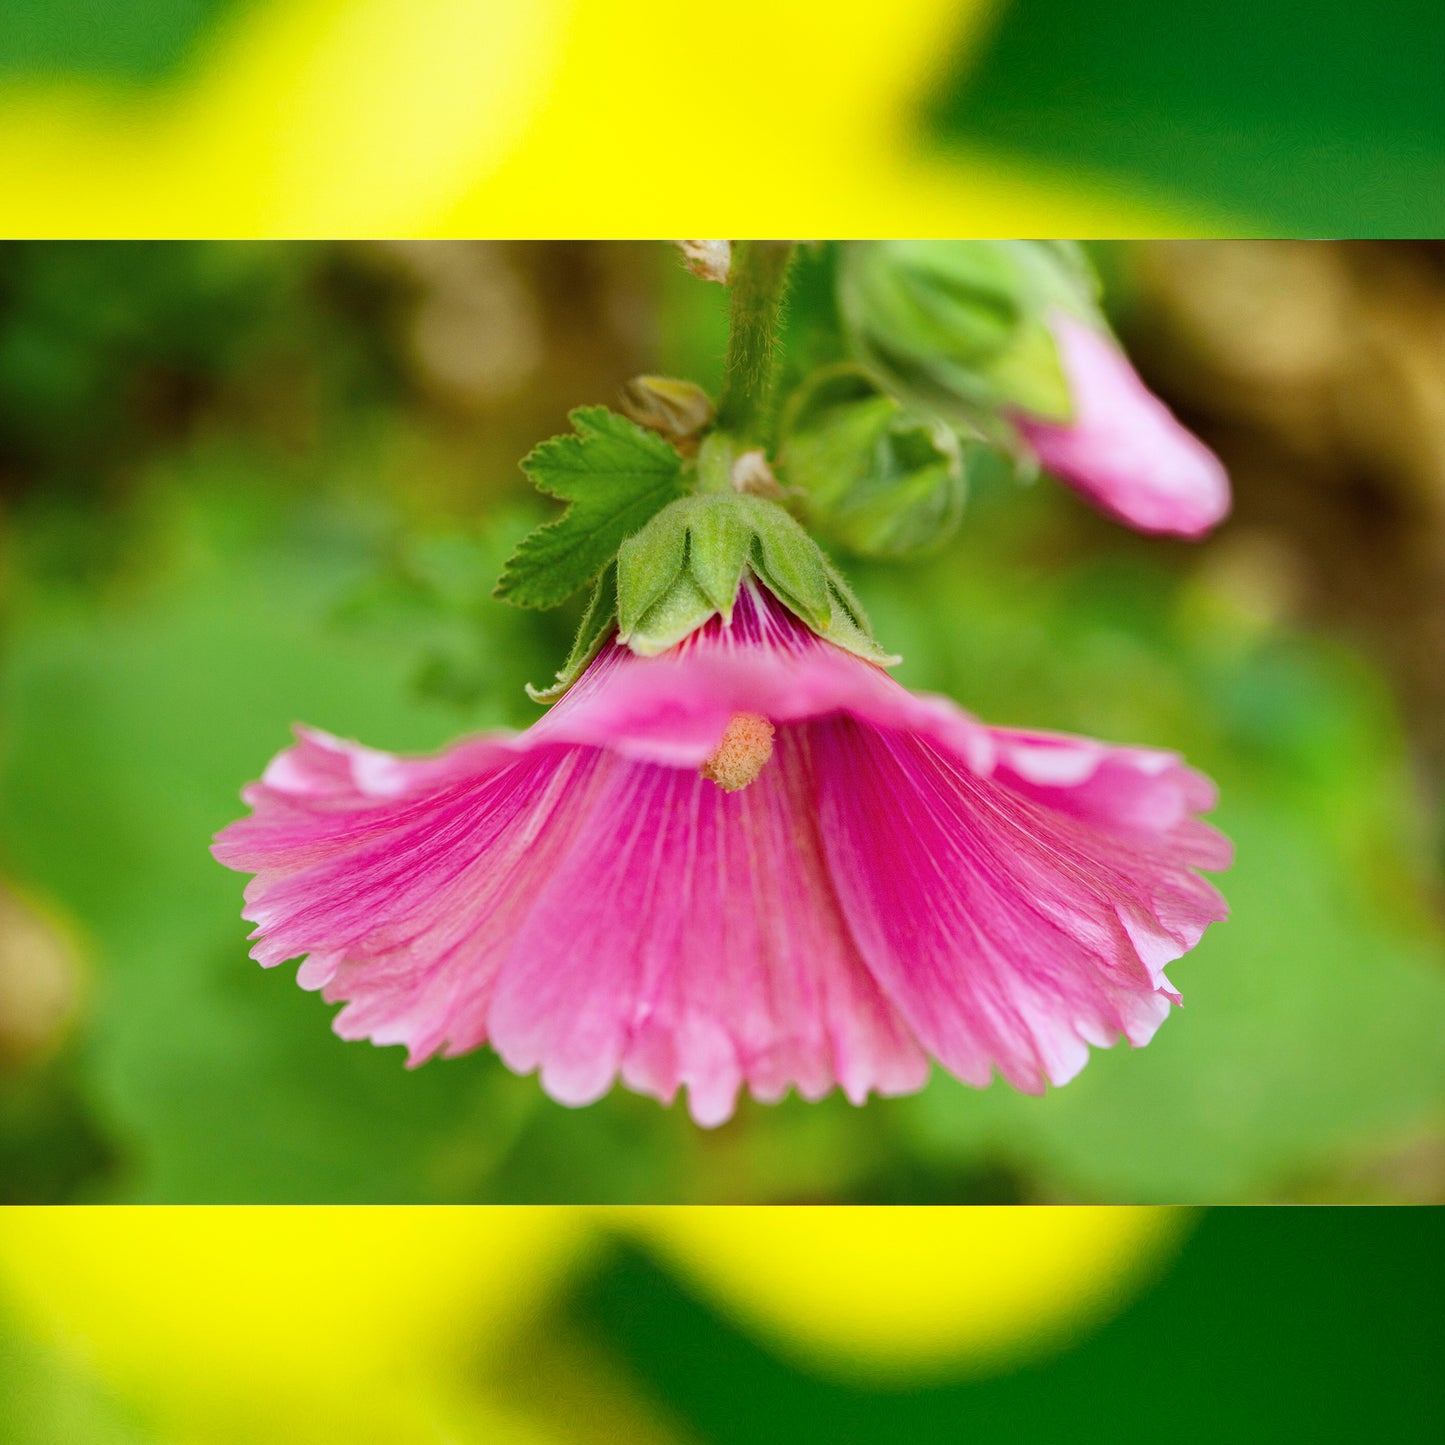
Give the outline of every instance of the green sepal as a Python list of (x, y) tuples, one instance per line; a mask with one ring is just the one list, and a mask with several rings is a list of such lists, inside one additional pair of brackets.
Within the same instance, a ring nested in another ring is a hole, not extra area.
[(1055, 342), (1045, 318), (1052, 308), (1067, 311), (1102, 329), (1105, 325), (1097, 307), (1098, 283), (1079, 248), (1053, 242), (973, 240), (843, 242), (838, 280), (839, 309), (853, 350), (884, 390), (915, 409), (935, 413), (963, 434), (1018, 452), (1018, 438), (1000, 409), (1014, 409), (1055, 422), (1071, 416), (1071, 398)]
[(963, 514), (967, 486), (961, 449), (954, 433), (937, 418), (921, 416), (880, 391), (861, 369), (845, 365), (821, 370), (799, 389), (785, 411), (780, 462), (785, 483), (802, 495), (805, 520), (826, 537), (861, 555), (895, 557), (919, 554), (941, 545), (956, 531)]
[(597, 582), (582, 618), (571, 650), (554, 683), (541, 690), (528, 683), (525, 691), (534, 702), (547, 703), (554, 701), (569, 689), (617, 629), (617, 567), (615, 562), (608, 565)]
[(506, 564), (494, 595), (525, 607), (552, 608), (598, 577), (616, 555), (623, 540), (684, 492), (683, 458), (665, 439), (604, 407), (577, 408), (569, 416), (576, 434), (557, 436), (537, 446), (521, 463), (522, 470), (540, 491), (571, 503), (563, 515), (526, 536)]
[(818, 635), (873, 662), (889, 665), (899, 660), (879, 648), (859, 603), (808, 533), (777, 502), (761, 497), (709, 491), (674, 502), (623, 544), (618, 556), (618, 605), (619, 639), (641, 655), (654, 655), (674, 646), (717, 614), (729, 622), (742, 581), (750, 574)]
[(744, 509), (729, 505), (716, 505), (716, 498), (700, 498), (703, 504), (693, 508), (688, 523), (688, 558), (689, 570), (701, 593), (718, 613), (730, 620), (742, 576), (755, 535)]

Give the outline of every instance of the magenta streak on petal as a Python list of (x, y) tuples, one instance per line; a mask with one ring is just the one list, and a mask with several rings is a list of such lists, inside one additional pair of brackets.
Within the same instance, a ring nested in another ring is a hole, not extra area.
[[(1163, 971), (1226, 911), (1217, 893), (1191, 870), (1228, 864), (1228, 842), (1193, 815), (1213, 804), (1213, 786), (1171, 754), (1054, 735), (987, 728), (943, 698), (913, 696), (876, 667), (823, 641), (750, 583), (728, 627), (715, 619), (671, 653), (647, 660), (610, 645), (552, 711), (523, 735), (474, 738), (430, 759), (402, 759), (306, 730), (244, 794), (254, 812), (217, 836), (216, 857), (255, 876), (246, 895), (262, 964), (308, 954), (298, 980), (343, 1006), (334, 1025), (342, 1036), (406, 1045), (410, 1063), (491, 1043), (512, 1069), (534, 1071), (562, 1103), (589, 1103), (616, 1082), (668, 1101), (684, 1088), (695, 1119), (710, 1126), (730, 1117), (741, 1088), (773, 1101), (792, 1088), (811, 1100), (839, 1086), (852, 1101), (921, 1088), (931, 1055), (969, 1083), (986, 1084), (995, 1070), (1026, 1091), (1068, 1080), (1086, 1061), (1089, 1044), (1145, 1043), (1177, 997)], [(697, 773), (735, 712), (763, 714), (776, 724), (775, 754), (752, 784), (729, 795)]]
[(1101, 511), (1141, 531), (1197, 538), (1216, 526), (1230, 511), (1230, 489), (1225, 469), (1211, 450), (1178, 422), (1166, 406), (1148, 390), (1121, 350), (1102, 332), (1059, 310), (1049, 316), (1071, 393), (1073, 420), (1062, 425), (1017, 413), (1013, 420), (1045, 469), (1064, 480)]

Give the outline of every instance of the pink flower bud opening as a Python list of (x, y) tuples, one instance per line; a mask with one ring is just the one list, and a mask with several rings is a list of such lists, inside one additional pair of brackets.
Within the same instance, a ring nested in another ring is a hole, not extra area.
[(1165, 405), (1150, 392), (1120, 349), (1102, 332), (1059, 310), (1049, 316), (1069, 386), (1074, 412), (1073, 421), (1059, 425), (1018, 413), (1013, 420), (1044, 468), (1066, 482), (1102, 512), (1140, 531), (1198, 538), (1227, 517), (1231, 502), (1227, 473), (1213, 451), (1181, 425)]

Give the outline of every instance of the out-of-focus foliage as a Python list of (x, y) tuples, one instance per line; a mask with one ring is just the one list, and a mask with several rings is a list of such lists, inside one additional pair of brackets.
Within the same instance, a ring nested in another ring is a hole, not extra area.
[(92, 0), (17, 0), (6, 8), (6, 24), (0, 34), (0, 76), (77, 76), (154, 80), (167, 74), (183, 61), (200, 38), (243, 0), (125, 0), (124, 5)]
[[(1131, 537), (1049, 484), (1022, 490), (976, 466), (962, 532), (927, 564), (845, 564), (905, 682), (946, 691), (990, 720), (1178, 748), (1221, 782), (1219, 820), (1240, 850), (1222, 884), (1235, 913), (1170, 973), (1187, 1001), (1146, 1050), (1098, 1053), (1076, 1082), (1039, 1100), (937, 1080), (917, 1098), (747, 1106), (717, 1132), (622, 1091), (581, 1112), (556, 1105), (485, 1052), (406, 1071), (400, 1052), (336, 1040), (319, 999), (247, 960), (240, 880), (211, 861), (206, 845), (297, 720), (391, 749), (429, 749), (478, 726), (524, 725), (537, 714), (522, 685), (544, 684), (564, 661), (581, 606), (528, 614), (489, 595), (507, 554), (545, 514), (516, 462), (578, 404), (607, 403), (640, 371), (716, 383), (725, 293), (689, 278), (667, 247), (0, 247), (0, 628), (0, 878), (62, 942), (76, 976), (76, 1015), (42, 1051), (0, 1074), (0, 1179), (10, 1201), (1083, 1200), (1436, 1197), (1445, 1099), (1445, 992), (1433, 799), (1416, 784), (1421, 714), (1402, 725), (1391, 658), (1358, 626), (1346, 637), (1274, 602), (1291, 560), (1327, 575), (1335, 562), (1303, 528), (1274, 521), (1264, 546), (1254, 519), (1277, 487), (1308, 497), (1310, 471), (1239, 471), (1239, 518), (1201, 549)], [(793, 309), (799, 355), (831, 333), (825, 293), (803, 272)], [(1137, 272), (1133, 324), (1174, 314), (1150, 267)], [(1136, 275), (1132, 253), (1106, 253), (1113, 274)], [(1204, 430), (1230, 461), (1235, 430)]]
[(1103, 7), (1086, 0), (1007, 0), (985, 45), (970, 44), (933, 90), (931, 133), (951, 149), (989, 148), (1109, 187), (1231, 211), (1243, 222), (1231, 232), (1304, 235), (1438, 235), (1445, 216), (1445, 109), (1438, 80), (1438, 59), (1445, 45), (1445, 12), (1431, 0), (1378, 0), (1366, 14), (1350, 0), (1287, 0), (1261, 7), (1244, 0), (1195, 0), (1163, 6), (1148, 0), (1120, 0)]

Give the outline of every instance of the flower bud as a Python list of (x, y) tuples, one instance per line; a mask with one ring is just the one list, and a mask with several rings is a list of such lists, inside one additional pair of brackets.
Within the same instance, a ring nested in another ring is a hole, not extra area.
[(725, 239), (715, 240), (681, 240), (676, 243), (680, 248), (689, 270), (701, 279), (727, 285), (731, 267), (731, 242)]
[(844, 243), (839, 275), (839, 305), (853, 349), (885, 391), (910, 407), (939, 416), (961, 431), (1011, 446), (1013, 431), (999, 410), (1006, 406), (1043, 418), (1068, 420), (1071, 394), (1045, 312), (1057, 305), (1093, 317), (1093, 281), (1086, 263), (1077, 251), (1051, 242), (926, 240)]
[(967, 484), (958, 439), (942, 421), (912, 413), (893, 398), (880, 393), (863, 372), (846, 366), (821, 372), (797, 394), (787, 413), (781, 461), (788, 484), (802, 494), (807, 522), (827, 538), (863, 556), (901, 557), (939, 546), (955, 532), (962, 518)]
[(692, 441), (711, 424), (716, 413), (713, 404), (705, 391), (694, 383), (663, 377), (642, 375), (625, 382), (621, 392), (621, 408), (624, 414), (637, 424), (657, 432), (675, 445)]

